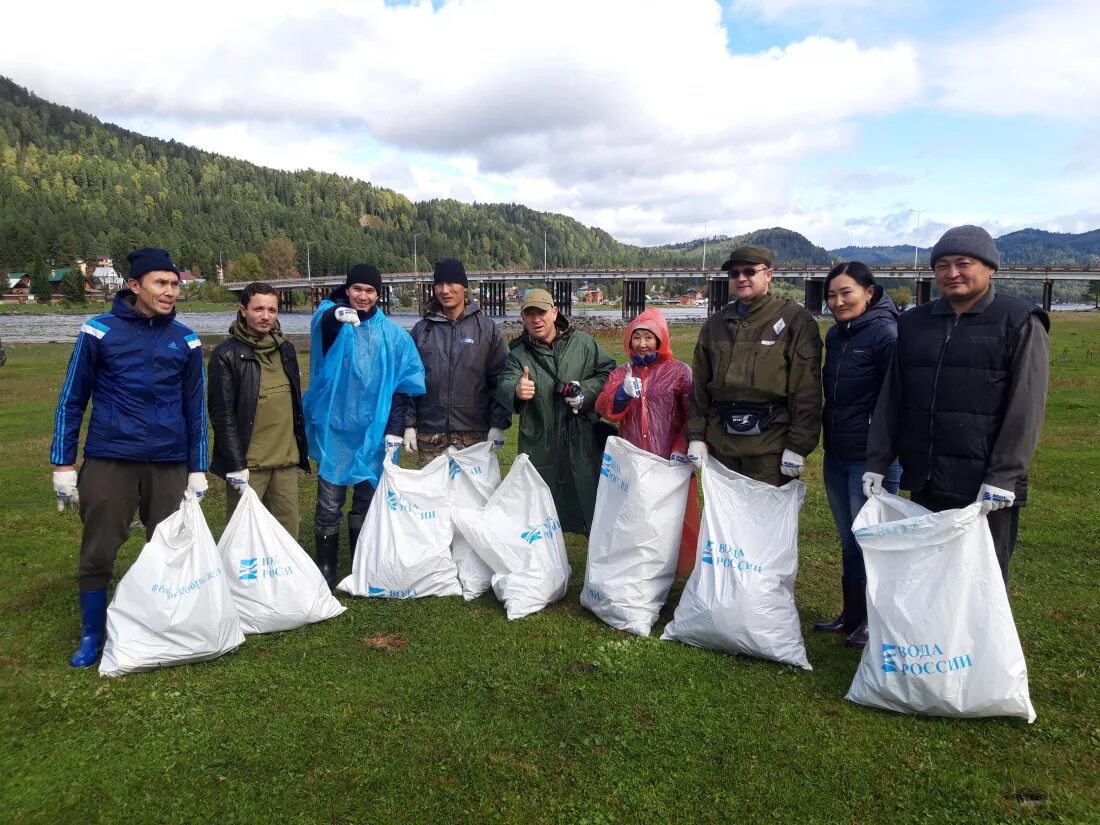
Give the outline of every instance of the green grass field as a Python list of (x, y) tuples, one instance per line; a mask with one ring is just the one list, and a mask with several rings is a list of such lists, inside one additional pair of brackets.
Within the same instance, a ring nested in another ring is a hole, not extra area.
[[(1052, 378), (1045, 434), (1032, 470), (1032, 493), (1013, 566), (1011, 600), (1029, 667), (1037, 722), (918, 718), (870, 710), (843, 700), (860, 655), (809, 629), (839, 607), (839, 548), (821, 484), (819, 451), (809, 458), (797, 598), (813, 672), (657, 641), (680, 595), (678, 582), (652, 639), (635, 638), (608, 628), (579, 606), (586, 542), (569, 536), (573, 578), (566, 599), (533, 616), (509, 623), (491, 593), (469, 604), (458, 598), (395, 601), (342, 599), (350, 609), (333, 621), (287, 633), (249, 638), (238, 652), (215, 661), (110, 680), (66, 665), (79, 633), (74, 573), (81, 526), (74, 514), (56, 514), (47, 459), (54, 407), (68, 355), (67, 346), (10, 344), (0, 378), (0, 694), (4, 705), (0, 773), (0, 820), (7, 822), (621, 822), (1100, 822), (1100, 717), (1097, 619), (1100, 465), (1100, 315), (1057, 314), (1052, 339)], [(215, 479), (203, 509), (216, 537), (225, 523), (223, 485)], [(314, 481), (302, 482), (302, 537), (311, 536)], [(675, 352), (689, 361), (696, 330), (675, 327)], [(136, 534), (120, 553), (116, 574), (120, 577), (142, 547)], [(515, 453), (515, 428), (502, 455), (505, 469)], [(621, 359), (620, 335), (606, 344)]]

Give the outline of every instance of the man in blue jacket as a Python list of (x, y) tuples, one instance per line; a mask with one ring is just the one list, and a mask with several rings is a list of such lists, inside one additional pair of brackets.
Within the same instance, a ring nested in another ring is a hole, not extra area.
[[(179, 507), (185, 491), (201, 498), (207, 487), (207, 427), (202, 349), (197, 334), (174, 319), (180, 272), (165, 250), (141, 247), (130, 253), (128, 287), (116, 295), (111, 311), (88, 319), (78, 334), (58, 402), (50, 460), (54, 467), (53, 481), (59, 509), (78, 507), (83, 526), (78, 579), (82, 627), (80, 645), (70, 661), (72, 667), (90, 667), (98, 660), (105, 640), (107, 593), (118, 548), (126, 541), (133, 516), (137, 511), (150, 539), (157, 525)], [(75, 468), (80, 426), (90, 398), (92, 409), (79, 476)]]

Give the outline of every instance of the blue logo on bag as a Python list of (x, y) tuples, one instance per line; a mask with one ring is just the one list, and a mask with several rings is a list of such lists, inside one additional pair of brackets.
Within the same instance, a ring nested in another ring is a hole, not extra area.
[(257, 558), (240, 559), (239, 580), (243, 581), (250, 580), (257, 580), (258, 576), (257, 565)]
[(740, 571), (754, 573), (763, 573), (763, 567), (746, 559), (746, 554), (743, 548), (723, 542), (718, 542), (708, 539), (703, 549), (702, 558), (703, 563), (719, 567), (731, 568)]
[(713, 552), (711, 547), (712, 543), (708, 540), (707, 544), (704, 549), (702, 554), (701, 561), (705, 564), (709, 564), (713, 565)]
[(907, 676), (929, 676), (946, 674), (969, 668), (974, 666), (971, 654), (967, 653), (948, 657), (943, 648), (937, 642), (916, 644), (882, 644), (883, 672), (890, 673), (900, 673)]
[(405, 499), (397, 494), (393, 491), (389, 490), (386, 495), (387, 505), (390, 510), (395, 512), (416, 513), (416, 517), (420, 520), (428, 520), (436, 518), (437, 513), (433, 510), (429, 511), (422, 511), (418, 505)]
[(387, 589), (368, 585), (368, 596), (380, 596), (385, 594), (386, 590)]
[(537, 528), (520, 533), (522, 538), (528, 545), (532, 544), (543, 537), (541, 531)]
[(453, 480), (462, 471), (459, 465), (452, 457), (448, 461), (448, 466), (449, 478)]
[(560, 522), (555, 518), (548, 516), (540, 524), (533, 526), (526, 531), (521, 532), (520, 537), (529, 545), (541, 539), (551, 539), (560, 528)]
[(625, 481), (621, 478), (621, 468), (619, 464), (613, 460), (610, 454), (605, 452), (602, 460), (600, 474), (602, 477), (607, 478), (609, 482), (616, 485), (624, 492), (629, 492), (630, 486), (629, 482)]

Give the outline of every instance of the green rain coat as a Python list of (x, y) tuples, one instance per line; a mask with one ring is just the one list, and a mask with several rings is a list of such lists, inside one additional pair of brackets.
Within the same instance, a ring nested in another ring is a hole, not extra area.
[[(563, 531), (587, 534), (592, 521), (602, 455), (602, 450), (594, 428), (598, 420), (593, 408), (598, 395), (615, 365), (614, 359), (589, 334), (572, 330), (566, 317), (560, 313), (555, 325), (559, 333), (550, 346), (543, 344), (524, 333), (512, 343), (505, 370), (496, 388), (496, 400), (519, 415), (518, 451), (529, 455), (532, 463), (551, 490)], [(555, 385), (571, 381), (579, 381), (585, 398), (579, 413), (574, 414), (561, 395), (555, 394)], [(529, 377), (535, 384), (535, 397), (525, 403), (514, 396), (525, 366), (529, 368)]]

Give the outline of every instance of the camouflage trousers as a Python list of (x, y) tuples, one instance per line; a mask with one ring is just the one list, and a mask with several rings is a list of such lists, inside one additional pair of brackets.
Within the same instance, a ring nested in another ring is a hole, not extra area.
[(457, 431), (448, 433), (417, 433), (419, 467), (422, 468), (445, 451), (448, 446), (453, 446), (457, 449), (464, 449), (486, 440), (488, 431)]

